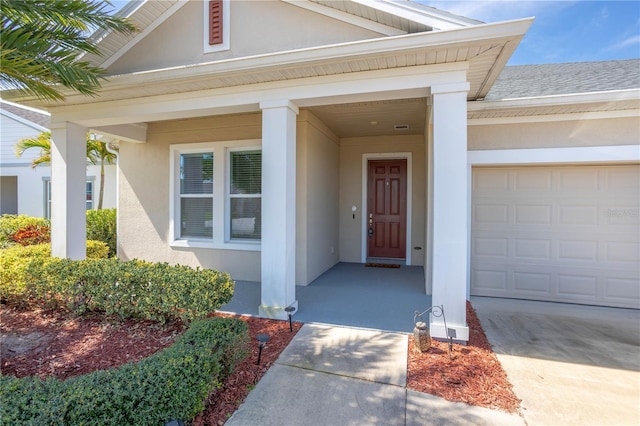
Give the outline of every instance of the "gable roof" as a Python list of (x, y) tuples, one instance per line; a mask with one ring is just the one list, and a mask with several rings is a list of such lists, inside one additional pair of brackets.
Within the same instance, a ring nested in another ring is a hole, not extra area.
[(0, 100), (0, 113), (22, 123), (39, 131), (46, 131), (50, 123), (50, 115), (46, 113), (37, 111), (34, 109), (21, 106), (13, 103)]
[(509, 66), (505, 67), (485, 99), (492, 100), (559, 95), (631, 89), (640, 88), (640, 59), (625, 60), (552, 64)]
[[(386, 27), (396, 31), (386, 31), (386, 35), (395, 35), (461, 28), (484, 23), (483, 22), (456, 15), (408, 0), (281, 0), (289, 4), (304, 8), (342, 20), (352, 18), (351, 23), (358, 25), (365, 21), (379, 25), (378, 29)], [(115, 33), (104, 30), (97, 32), (91, 36), (98, 43), (101, 55), (87, 54), (82, 59), (104, 68), (108, 67), (116, 58), (122, 55), (191, 0), (166, 0), (162, 1), (144, 0), (131, 0), (115, 15), (129, 18), (139, 29), (138, 33), (128, 34)]]

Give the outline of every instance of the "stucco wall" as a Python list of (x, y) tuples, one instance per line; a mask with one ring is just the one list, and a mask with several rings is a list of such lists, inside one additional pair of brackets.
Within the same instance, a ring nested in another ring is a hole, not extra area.
[(231, 1), (230, 50), (204, 54), (203, 1), (192, 0), (180, 9), (108, 68), (109, 74), (117, 74), (228, 59), (372, 38), (380, 37), (382, 35), (278, 1)]
[(338, 216), (339, 194), (339, 157), (338, 138), (321, 122), (308, 111), (301, 111), (298, 122), (297, 215), (297, 255), (296, 284), (307, 285), (339, 261), (339, 225)]
[(535, 148), (574, 147), (637, 144), (640, 139), (640, 119), (631, 117), (627, 118), (593, 119), (574, 121), (556, 121), (529, 123), (481, 125), (469, 125), (468, 130), (468, 150)]
[[(364, 154), (408, 152), (412, 153), (412, 227), (407, 233), (412, 239), (411, 252), (406, 254), (411, 257), (411, 264), (416, 265), (422, 265), (424, 261), (425, 237), (425, 198), (426, 194), (425, 183), (425, 148), (424, 137), (420, 135), (408, 135), (404, 136), (347, 138), (340, 140), (340, 204), (339, 208), (340, 224), (340, 261), (361, 263), (362, 237), (363, 228), (362, 219), (362, 209), (366, 208), (362, 203), (362, 160)], [(358, 208), (353, 220), (351, 208), (352, 204)], [(423, 250), (414, 250), (415, 246), (422, 247)]]
[(227, 141), (234, 140), (257, 139), (261, 138), (261, 114), (255, 114), (232, 116), (223, 116), (152, 123), (148, 126), (148, 142), (144, 144), (121, 144), (120, 161), (119, 255), (125, 259), (138, 258), (147, 260), (183, 264), (221, 270), (230, 273), (235, 280), (260, 281), (260, 251), (223, 250), (203, 248), (185, 248), (171, 247), (169, 242), (170, 164), (170, 144)]

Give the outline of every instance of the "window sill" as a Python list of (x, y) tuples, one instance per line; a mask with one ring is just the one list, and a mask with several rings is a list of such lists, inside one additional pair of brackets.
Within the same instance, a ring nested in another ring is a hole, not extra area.
[(246, 241), (218, 243), (199, 240), (184, 240), (175, 240), (170, 243), (170, 247), (181, 248), (200, 248), (220, 250), (257, 251), (261, 251), (261, 242), (244, 242)]

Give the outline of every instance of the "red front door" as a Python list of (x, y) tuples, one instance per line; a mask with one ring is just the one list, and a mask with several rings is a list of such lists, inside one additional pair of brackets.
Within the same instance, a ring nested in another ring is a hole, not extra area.
[(406, 257), (406, 245), (407, 165), (406, 159), (400, 160), (374, 160), (368, 162), (368, 206), (367, 215), (368, 249), (367, 253), (368, 257), (383, 258), (395, 258), (402, 259)]

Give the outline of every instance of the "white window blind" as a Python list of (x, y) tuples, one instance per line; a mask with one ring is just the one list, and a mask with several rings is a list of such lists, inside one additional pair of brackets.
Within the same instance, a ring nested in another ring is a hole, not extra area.
[(262, 154), (260, 150), (247, 150), (245, 151), (230, 151), (230, 158), (229, 201), (230, 211), (230, 233), (231, 239), (261, 240), (261, 185), (262, 163)]
[(180, 155), (180, 237), (185, 238), (212, 238), (213, 234), (213, 152), (204, 152), (200, 153), (185, 153)]

